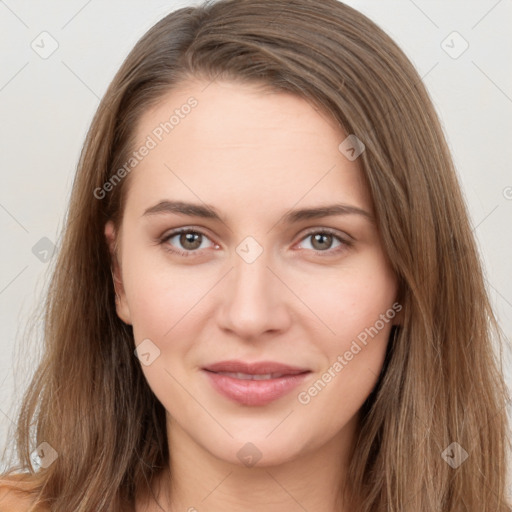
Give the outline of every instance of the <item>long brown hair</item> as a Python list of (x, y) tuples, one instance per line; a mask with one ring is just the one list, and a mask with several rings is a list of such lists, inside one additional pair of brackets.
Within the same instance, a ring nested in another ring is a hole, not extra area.
[[(365, 403), (347, 484), (363, 503), (350, 509), (359, 512), (456, 512), (508, 512), (505, 496), (506, 459), (508, 443), (506, 410), (507, 392), (492, 342), (501, 336), (489, 302), (467, 212), (441, 126), (420, 76), (398, 46), (375, 24), (359, 12), (335, 0), (223, 0), (178, 10), (163, 18), (140, 39), (115, 76), (97, 110), (80, 157), (60, 249), (45, 306), (43, 357), (20, 407), (15, 440), (19, 463), (3, 476), (25, 471), (35, 498), (58, 511), (91, 512), (129, 510), (138, 496), (169, 463), (164, 410), (147, 384), (135, 354), (132, 329), (117, 318), (109, 252), (104, 237), (104, 224), (112, 218), (118, 227), (122, 217), (127, 177), (101, 198), (95, 192), (112, 179), (134, 150), (134, 132), (141, 115), (186, 78), (223, 79), (263, 85), (271, 90), (291, 92), (315, 104), (339, 124), (340, 133), (355, 134), (366, 146), (360, 157), (385, 250), (399, 279), (403, 321), (390, 342), (387, 360), (375, 389)], [(45, 441), (59, 454), (54, 463), (36, 472), (31, 465), (30, 452)], [(453, 468), (446, 459), (465, 454), (469, 457)]]

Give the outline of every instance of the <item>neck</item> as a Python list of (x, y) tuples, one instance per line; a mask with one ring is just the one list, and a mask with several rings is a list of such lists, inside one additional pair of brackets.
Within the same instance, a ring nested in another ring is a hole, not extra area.
[(247, 512), (265, 511), (272, 512), (287, 510), (306, 510), (310, 512), (348, 512), (348, 500), (340, 492), (345, 479), (351, 451), (355, 437), (358, 418), (357, 414), (338, 434), (318, 449), (302, 453), (291, 460), (275, 465), (258, 465), (247, 467), (222, 460), (207, 451), (193, 440), (176, 422), (168, 421), (168, 435), (171, 467), (160, 474), (155, 485), (159, 506), (153, 500), (153, 507), (147, 511), (184, 512), (211, 512), (215, 511), (232, 512), (243, 510)]

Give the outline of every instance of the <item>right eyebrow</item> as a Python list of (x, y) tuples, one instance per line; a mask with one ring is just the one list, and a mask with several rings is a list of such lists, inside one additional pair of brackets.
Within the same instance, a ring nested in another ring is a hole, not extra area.
[(165, 213), (172, 213), (191, 216), (195, 216), (222, 221), (221, 217), (213, 206), (209, 205), (204, 205), (183, 202), (181, 201), (175, 201), (163, 200), (153, 206), (145, 210), (143, 216), (160, 214)]

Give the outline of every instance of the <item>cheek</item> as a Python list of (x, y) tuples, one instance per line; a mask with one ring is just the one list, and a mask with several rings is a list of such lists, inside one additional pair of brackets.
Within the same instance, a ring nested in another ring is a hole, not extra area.
[(325, 335), (316, 338), (325, 357), (325, 364), (315, 380), (299, 391), (297, 399), (311, 413), (314, 409), (331, 411), (334, 429), (353, 415), (361, 406), (376, 384), (384, 361), (389, 338), (394, 319), (400, 308), (395, 302), (397, 287), (396, 278), (380, 253), (375, 253), (359, 260), (358, 265), (338, 271), (327, 279), (316, 282), (316, 287), (309, 292), (305, 288), (302, 293), (309, 295), (312, 310), (317, 311), (329, 330), (325, 329)]
[(331, 339), (330, 346), (342, 346), (367, 328), (373, 326), (392, 306), (395, 301), (397, 290), (396, 278), (380, 252), (368, 253), (359, 259), (354, 264), (332, 269), (328, 272), (318, 273), (304, 281), (300, 290), (300, 294), (313, 312), (324, 322), (326, 335), (322, 337), (327, 340)]
[(189, 362), (204, 321), (201, 299), (212, 286), (207, 275), (198, 275), (197, 268), (184, 269), (161, 264), (140, 251), (126, 249), (127, 256), (123, 264), (123, 275), (134, 335), (134, 345), (147, 347), (151, 357), (151, 364), (140, 366), (151, 389), (168, 410), (177, 411), (187, 411), (191, 406), (189, 395), (184, 393), (180, 383), (187, 382), (189, 370), (193, 369)]
[(396, 278), (380, 253), (370, 253), (364, 258), (359, 259), (356, 265), (339, 270), (315, 283), (315, 287), (309, 284), (309, 290), (303, 290), (304, 296), (308, 296), (311, 309), (317, 313), (326, 326), (324, 335), (318, 339), (322, 344), (320, 348), (326, 357), (325, 363), (328, 368), (338, 361), (343, 367), (343, 371), (337, 366), (336, 376), (343, 374), (343, 377), (337, 377), (338, 383), (351, 387), (356, 383), (360, 384), (366, 380), (371, 384), (381, 368), (385, 355), (393, 320), (397, 313), (393, 307), (396, 298), (397, 286)]
[(194, 308), (212, 285), (208, 284), (214, 276), (208, 277), (208, 270), (198, 271), (197, 267), (180, 267), (171, 265), (163, 253), (163, 249), (152, 247), (148, 249), (141, 244), (133, 243), (128, 238), (125, 240), (123, 266), (123, 281), (136, 343), (145, 338), (161, 340), (165, 337), (170, 337), (183, 321), (187, 324), (189, 315), (194, 313)]
[(143, 338), (150, 338), (161, 344), (165, 344), (172, 339), (177, 341), (183, 337), (178, 334), (185, 328), (189, 332), (200, 325), (199, 319), (196, 318), (201, 309), (200, 304), (201, 298), (209, 288), (205, 286), (195, 286), (188, 282), (183, 276), (179, 277), (179, 273), (172, 273), (159, 279), (148, 273), (135, 283), (127, 290), (127, 294), (131, 315), (135, 339), (137, 343)]

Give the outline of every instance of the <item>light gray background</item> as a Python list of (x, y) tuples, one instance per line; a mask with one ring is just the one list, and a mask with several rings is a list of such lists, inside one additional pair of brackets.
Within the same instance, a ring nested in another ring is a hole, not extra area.
[[(45, 236), (53, 243), (57, 242), (81, 146), (97, 105), (117, 69), (140, 36), (162, 17), (176, 8), (201, 2), (160, 0), (72, 0), (48, 1), (0, 0), (0, 111), (1, 177), (0, 200), (0, 310), (2, 330), (0, 342), (0, 449), (7, 445), (21, 394), (33, 371), (39, 354), (37, 340), (29, 345), (24, 330), (29, 314), (42, 298), (51, 262), (44, 262)], [(512, 0), (351, 0), (347, 2), (373, 19), (393, 37), (415, 64), (431, 95), (442, 121), (456, 164), (485, 266), (487, 282), (496, 313), (507, 338), (512, 340), (512, 279), (509, 267), (512, 256), (512, 80), (510, 63), (512, 52)], [(56, 51), (45, 59), (39, 53), (50, 50), (52, 44), (58, 44)], [(506, 359), (506, 373), (509, 384), (512, 363)]]

